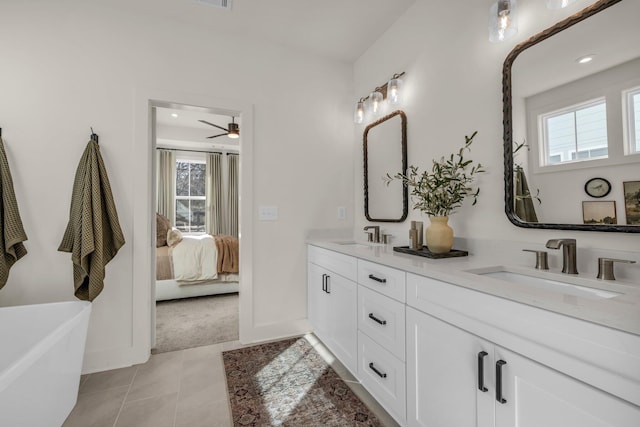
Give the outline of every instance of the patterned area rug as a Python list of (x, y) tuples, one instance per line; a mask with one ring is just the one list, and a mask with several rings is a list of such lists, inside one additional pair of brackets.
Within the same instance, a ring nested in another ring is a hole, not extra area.
[(378, 419), (359, 399), (345, 383), (304, 338), (296, 338), (287, 340), (224, 352), (223, 357), (234, 426), (288, 426), (292, 427), (313, 426), (382, 426)]

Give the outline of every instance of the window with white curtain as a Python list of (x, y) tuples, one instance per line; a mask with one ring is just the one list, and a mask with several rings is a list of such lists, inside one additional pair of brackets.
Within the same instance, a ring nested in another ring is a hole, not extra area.
[(623, 99), (625, 103), (625, 112), (624, 116), (625, 122), (626, 144), (627, 144), (625, 152), (629, 154), (640, 153), (640, 86), (623, 92)]
[(176, 192), (175, 227), (184, 232), (197, 233), (201, 233), (205, 232), (205, 211), (206, 197), (205, 193), (206, 181), (206, 164), (204, 160), (187, 160), (181, 159), (176, 161)]
[(544, 155), (541, 162), (541, 166), (603, 158), (608, 158), (607, 122), (606, 113), (606, 102), (604, 98), (599, 98), (594, 100), (565, 108), (561, 110), (550, 112), (539, 116), (539, 124), (541, 128), (541, 151)]

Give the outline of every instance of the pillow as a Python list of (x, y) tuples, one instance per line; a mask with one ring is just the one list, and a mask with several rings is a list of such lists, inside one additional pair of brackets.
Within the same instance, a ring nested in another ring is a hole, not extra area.
[(183, 238), (182, 234), (180, 230), (174, 227), (168, 231), (166, 238), (167, 244), (168, 246), (172, 246), (172, 247), (179, 243)]
[(167, 234), (171, 227), (169, 219), (162, 215), (158, 213), (156, 215), (156, 247), (161, 247), (167, 245)]

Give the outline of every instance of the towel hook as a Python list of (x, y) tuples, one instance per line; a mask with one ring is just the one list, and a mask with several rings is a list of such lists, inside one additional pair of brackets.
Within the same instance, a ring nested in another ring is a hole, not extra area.
[(91, 131), (91, 135), (90, 138), (91, 140), (96, 142), (97, 144), (99, 139), (97, 134), (94, 132), (92, 127), (90, 127)]

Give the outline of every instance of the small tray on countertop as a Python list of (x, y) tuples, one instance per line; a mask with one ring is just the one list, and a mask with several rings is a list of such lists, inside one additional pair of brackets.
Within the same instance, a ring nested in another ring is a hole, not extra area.
[(423, 246), (422, 249), (416, 250), (412, 249), (408, 246), (401, 246), (397, 247), (393, 247), (393, 251), (407, 254), (420, 256), (433, 259), (438, 259), (447, 258), (468, 256), (468, 252), (463, 250), (451, 249), (451, 251), (447, 253), (433, 253), (429, 250), (427, 246)]

